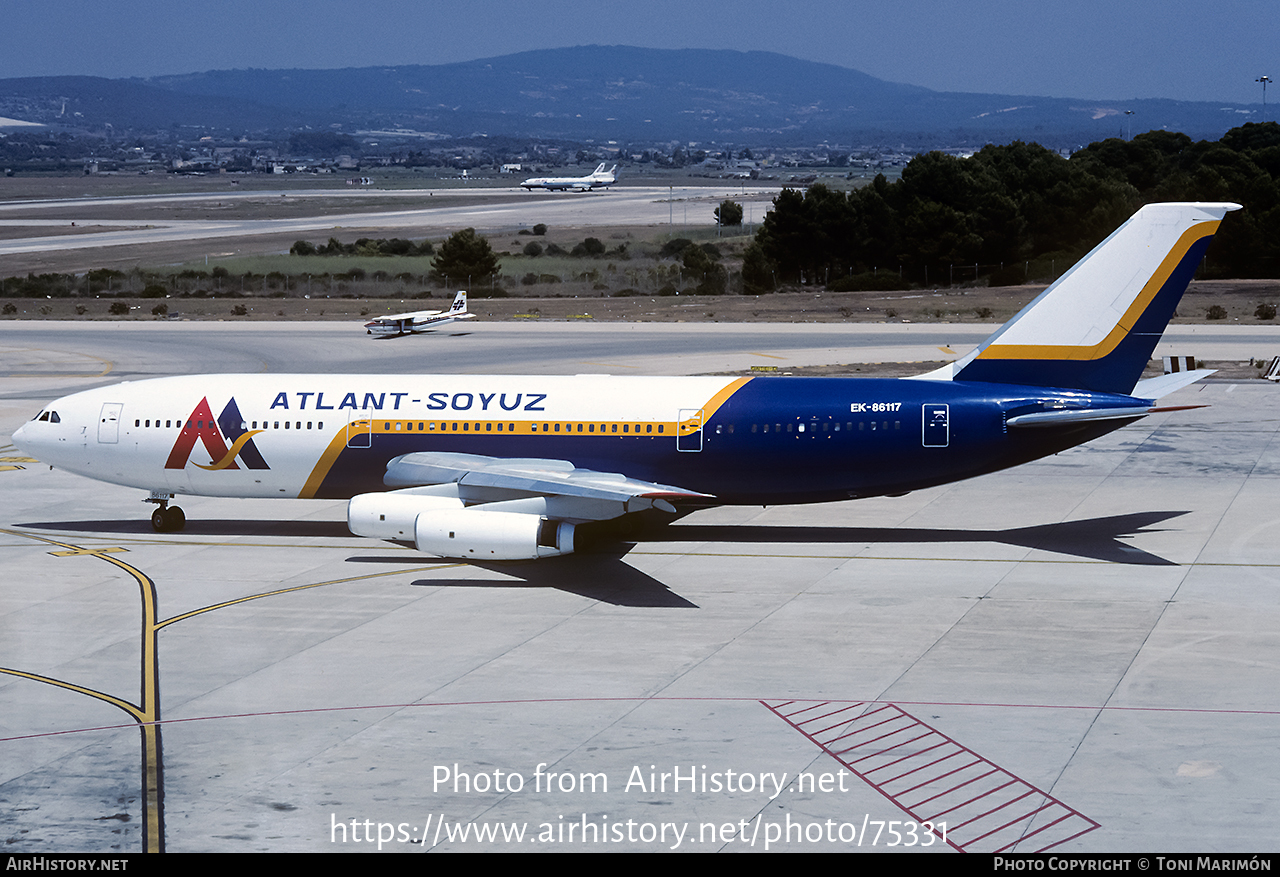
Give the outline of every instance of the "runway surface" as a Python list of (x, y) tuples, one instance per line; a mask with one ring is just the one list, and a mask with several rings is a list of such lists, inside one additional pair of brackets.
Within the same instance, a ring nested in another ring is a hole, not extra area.
[[(1212, 407), (1153, 416), (1084, 447), (1004, 473), (906, 496), (808, 507), (730, 508), (702, 512), (616, 553), (483, 566), (441, 561), (346, 533), (343, 503), (185, 498), (188, 530), (163, 537), (151, 532), (140, 492), (85, 480), (0, 450), (0, 551), (0, 830), (10, 852), (308, 850), (543, 850), (779, 850), (1252, 852), (1273, 850), (1280, 735), (1280, 389), (1260, 381), (1198, 384), (1164, 401)], [(0, 433), (7, 435), (51, 398), (86, 386), (171, 373), (325, 371), (693, 373), (750, 363), (853, 362), (870, 350), (940, 358), (985, 334), (980, 327), (478, 325), (460, 333), (376, 343), (332, 324), (28, 324), (0, 326)], [(1258, 356), (1264, 336), (1195, 326), (1195, 348)]]
[[(161, 210), (182, 203), (261, 201), (276, 193), (254, 192), (14, 202), (0, 205), (0, 226), (37, 227), (56, 222), (62, 225), (124, 226), (118, 230), (41, 236), (0, 240), (0, 257), (17, 254), (108, 247), (138, 246), (163, 242), (253, 237), (269, 234), (299, 234), (342, 229), (376, 229), (381, 233), (442, 233), (470, 226), (483, 231), (520, 229), (543, 223), (560, 227), (686, 223), (689, 206), (693, 207), (700, 223), (707, 223), (713, 209), (725, 198), (743, 200), (744, 186), (707, 187), (620, 187), (600, 192), (581, 194), (526, 192), (520, 189), (424, 190), (382, 191), (366, 189), (280, 192), (279, 196), (301, 200), (352, 197), (389, 200), (438, 198), (440, 204), (411, 209), (350, 212), (318, 209), (315, 216), (254, 219), (172, 219)], [(112, 208), (154, 206), (155, 217), (111, 218)], [(751, 197), (768, 201), (776, 191), (752, 189)], [(57, 212), (58, 220), (40, 218), (47, 212)], [(12, 219), (5, 215), (21, 212), (28, 216)], [(762, 207), (754, 214), (757, 220), (764, 216)]]

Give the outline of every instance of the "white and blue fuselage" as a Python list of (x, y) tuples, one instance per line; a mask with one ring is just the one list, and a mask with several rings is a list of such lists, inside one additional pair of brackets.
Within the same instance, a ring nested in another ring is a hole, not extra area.
[(1142, 402), (1125, 396), (983, 383), (855, 378), (750, 378), (610, 377), (220, 375), (147, 380), (74, 394), (50, 406), (59, 422), (32, 420), (15, 434), (15, 442), (41, 459), (88, 477), (152, 491), (211, 496), (343, 498), (383, 489), (388, 462), (406, 454), (429, 452), (467, 453), (493, 457), (571, 460), (575, 466), (689, 489), (721, 503), (797, 503), (897, 493), (989, 472), (1054, 452), (1122, 425), (1121, 419), (1070, 427), (1068, 442), (1054, 430), (1010, 430), (1008, 417), (1047, 410), (1112, 408), (1131, 411)]

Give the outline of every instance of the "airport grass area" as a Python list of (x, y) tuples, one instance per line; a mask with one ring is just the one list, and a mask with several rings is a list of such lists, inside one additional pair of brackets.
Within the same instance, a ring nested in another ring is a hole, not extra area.
[[(1043, 284), (1007, 287), (867, 292), (786, 291), (762, 295), (527, 296), (516, 294), (502, 298), (472, 298), (469, 308), (481, 318), (460, 331), (478, 331), (487, 320), (585, 320), (603, 322), (823, 322), (827, 323), (918, 322), (998, 324), (1005, 322), (1043, 290)], [(366, 320), (376, 316), (410, 310), (447, 308), (454, 292), (434, 289), (430, 297), (390, 295), (373, 298), (351, 298), (320, 294), (272, 297), (227, 295), (179, 296), (151, 299), (134, 296), (95, 296), (75, 298), (6, 298), (0, 306), (0, 320)], [(1259, 305), (1280, 302), (1280, 282), (1269, 280), (1192, 281), (1172, 322), (1176, 324), (1225, 324), (1274, 326), (1280, 342), (1280, 321), (1260, 318)]]

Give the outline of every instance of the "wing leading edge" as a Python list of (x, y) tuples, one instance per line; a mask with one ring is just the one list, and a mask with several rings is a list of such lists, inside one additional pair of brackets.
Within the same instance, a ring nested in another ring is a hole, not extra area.
[(573, 521), (603, 520), (651, 508), (675, 514), (671, 500), (712, 500), (708, 495), (672, 486), (632, 479), (620, 473), (608, 473), (578, 468), (568, 460), (525, 458), (502, 458), (462, 453), (418, 452), (395, 458), (389, 462), (384, 481), (391, 488), (409, 488), (456, 483), (461, 500), (468, 503), (486, 503), (540, 497), (556, 507), (555, 516)]
[(412, 541), (420, 551), (453, 557), (480, 557), (497, 560), (528, 559), (572, 553), (574, 526), (591, 521), (603, 521), (650, 510), (677, 515), (676, 503), (715, 502), (711, 496), (682, 488), (629, 478), (625, 475), (578, 468), (566, 460), (498, 457), (448, 452), (417, 452), (391, 459), (384, 480), (391, 492), (362, 494), (348, 503), (348, 525), (355, 535)]

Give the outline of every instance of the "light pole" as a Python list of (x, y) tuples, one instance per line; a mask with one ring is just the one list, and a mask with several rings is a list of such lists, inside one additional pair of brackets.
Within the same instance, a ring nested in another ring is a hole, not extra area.
[(1131, 128), (1131, 117), (1135, 112), (1132, 110), (1127, 110), (1125, 111), (1127, 126), (1128, 130), (1127, 139), (1131, 141), (1132, 137)]
[(1263, 121), (1266, 121), (1266, 87), (1269, 82), (1273, 81), (1266, 74), (1254, 81), (1262, 83), (1263, 93)]

